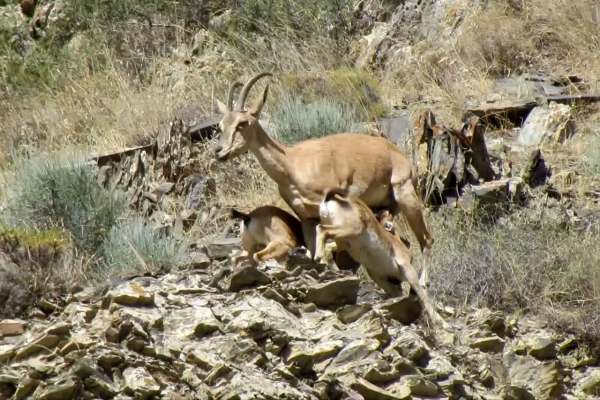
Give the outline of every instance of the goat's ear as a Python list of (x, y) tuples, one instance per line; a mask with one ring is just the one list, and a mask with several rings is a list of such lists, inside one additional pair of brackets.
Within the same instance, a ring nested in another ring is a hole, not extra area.
[(222, 114), (226, 114), (228, 111), (228, 109), (226, 105), (219, 100), (218, 99), (216, 100), (217, 110)]
[(253, 117), (258, 118), (266, 101), (268, 94), (269, 86), (267, 85), (264, 90), (262, 96), (257, 99), (251, 106), (248, 111)]

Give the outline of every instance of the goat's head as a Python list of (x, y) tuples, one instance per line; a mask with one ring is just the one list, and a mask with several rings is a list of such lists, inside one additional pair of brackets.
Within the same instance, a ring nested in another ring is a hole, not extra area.
[(321, 220), (325, 220), (329, 224), (334, 224), (358, 226), (362, 226), (363, 224), (361, 216), (361, 200), (354, 196), (351, 197), (346, 190), (336, 189), (328, 190), (320, 204), (319, 213)]
[(253, 77), (245, 84), (240, 92), (238, 99), (234, 107), (233, 97), (236, 90), (242, 85), (238, 82), (233, 83), (230, 88), (226, 105), (217, 100), (217, 105), (223, 117), (219, 124), (221, 131), (219, 142), (215, 149), (215, 155), (218, 161), (223, 161), (236, 157), (247, 151), (254, 137), (258, 123), (258, 119), (267, 97), (268, 91), (268, 85), (266, 86), (262, 95), (247, 109), (245, 109), (245, 103), (249, 92), (252, 87), (260, 78), (273, 75), (271, 73), (263, 72)]

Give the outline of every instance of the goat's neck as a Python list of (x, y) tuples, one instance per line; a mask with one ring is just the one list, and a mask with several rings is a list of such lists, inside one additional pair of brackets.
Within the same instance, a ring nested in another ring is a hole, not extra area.
[(286, 182), (288, 177), (287, 152), (287, 146), (279, 142), (268, 135), (261, 126), (257, 122), (254, 138), (250, 145), (250, 150), (257, 158), (260, 164), (269, 176), (279, 184)]

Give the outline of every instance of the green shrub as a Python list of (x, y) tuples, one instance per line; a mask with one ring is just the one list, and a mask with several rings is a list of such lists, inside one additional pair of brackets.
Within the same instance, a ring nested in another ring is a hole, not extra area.
[(21, 161), (15, 166), (15, 175), (7, 186), (6, 195), (6, 211), (3, 217), (9, 226), (27, 226), (42, 230), (61, 228), (69, 232), (76, 247), (90, 254), (95, 253), (117, 220), (127, 209), (126, 203), (122, 197), (103, 188), (97, 182), (94, 168), (79, 157), (39, 156)]
[[(151, 21), (158, 15), (175, 26), (182, 20), (189, 22), (200, 20), (199, 16), (205, 14), (203, 7), (164, 0), (155, 0), (143, 1), (138, 0), (110, 1), (102, 0), (80, 1), (68, 0), (61, 4), (60, 18), (50, 23), (48, 29), (40, 29), (40, 37), (32, 43), (25, 23), (3, 26), (0, 20), (0, 92), (35, 94), (41, 90), (61, 88), (64, 83), (79, 79), (84, 75), (104, 70), (108, 65), (117, 64), (135, 75), (141, 75), (146, 71), (150, 59), (157, 55), (164, 55), (177, 45), (177, 39), (173, 29), (157, 30), (151, 27)], [(79, 33), (84, 39), (71, 48), (68, 44)]]
[(103, 260), (99, 273), (100, 278), (107, 276), (140, 274), (146, 272), (155, 272), (169, 269), (180, 264), (184, 260), (185, 242), (177, 239), (173, 236), (146, 225), (142, 219), (135, 218), (124, 221), (114, 226), (103, 245), (101, 251)]
[(26, 227), (8, 227), (0, 226), (0, 247), (4, 247), (8, 246), (13, 247), (24, 247), (30, 251), (39, 248), (46, 248), (58, 250), (66, 248), (69, 243), (69, 238), (64, 231), (57, 229), (52, 229), (40, 231), (36, 230), (31, 230)]
[(4, 62), (0, 64), (0, 89), (4, 89), (22, 93), (32, 90), (38, 90), (41, 88), (55, 88), (64, 82), (65, 78), (74, 76), (80, 72), (81, 65), (65, 48), (55, 48), (41, 43), (35, 46), (27, 53), (22, 55), (7, 46), (0, 47), (0, 57), (4, 58)]
[(278, 103), (277, 107), (272, 116), (272, 122), (276, 127), (277, 136), (286, 143), (295, 143), (307, 139), (321, 137), (332, 133), (347, 132), (351, 132), (358, 122), (357, 114), (354, 108), (331, 99), (325, 99), (306, 104), (296, 97), (287, 97)]

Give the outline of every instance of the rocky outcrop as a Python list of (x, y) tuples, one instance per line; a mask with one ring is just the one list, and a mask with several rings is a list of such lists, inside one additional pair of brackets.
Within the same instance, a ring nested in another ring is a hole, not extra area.
[(271, 262), (256, 267), (242, 266), (234, 270), (220, 250), (208, 258), (205, 250), (198, 250), (202, 268), (193, 263), (181, 270), (157, 277), (145, 276), (110, 285), (106, 290), (85, 289), (68, 297), (65, 308), (57, 309), (46, 318), (0, 321), (0, 399), (213, 399), (316, 399), (505, 398), (555, 399), (559, 396), (593, 396), (599, 392), (600, 380), (595, 361), (584, 354), (576, 339), (548, 329), (542, 322), (525, 318), (508, 318), (485, 309), (458, 314), (450, 308), (440, 310), (451, 323), (451, 330), (432, 332), (423, 319), (405, 326), (419, 315), (418, 302), (407, 299), (384, 299), (369, 282), (362, 281), (349, 272), (334, 272), (305, 258), (302, 252), (295, 251), (286, 266)]
[[(215, 192), (215, 179), (195, 172), (203, 169), (201, 163), (203, 148), (197, 145), (215, 134), (219, 116), (210, 118), (200, 118), (197, 110), (183, 109), (180, 117), (161, 124), (153, 134), (154, 138), (150, 144), (96, 157), (98, 168), (98, 182), (111, 190), (117, 188), (123, 192), (131, 207), (158, 226), (169, 227), (175, 226), (186, 231), (197, 221), (201, 224), (216, 211), (208, 206), (209, 201)], [(232, 250), (225, 244), (221, 246), (214, 244), (215, 252), (221, 247), (226, 252)]]
[(355, 2), (353, 24), (354, 30), (363, 36), (355, 43), (356, 62), (358, 67), (376, 66), (382, 67), (396, 62), (410, 56), (411, 46), (423, 40), (428, 39), (434, 42), (449, 38), (463, 19), (465, 15), (480, 6), (482, 2), (478, 0), (408, 0), (397, 2), (381, 0), (363, 0)]

